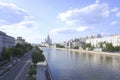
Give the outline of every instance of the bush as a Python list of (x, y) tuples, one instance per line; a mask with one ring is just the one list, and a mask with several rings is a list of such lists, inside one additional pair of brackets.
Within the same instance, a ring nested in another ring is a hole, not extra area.
[(30, 69), (28, 73), (30, 75), (28, 76), (36, 75), (36, 69)]

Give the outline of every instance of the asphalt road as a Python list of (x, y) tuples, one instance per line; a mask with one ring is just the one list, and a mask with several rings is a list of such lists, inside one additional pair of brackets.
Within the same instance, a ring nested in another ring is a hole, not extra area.
[(27, 61), (23, 67), (14, 80), (25, 80), (26, 76), (27, 73), (31, 63), (30, 59), (29, 61)]
[[(0, 76), (0, 80), (24, 80), (27, 72), (30, 65), (30, 57), (28, 58), (24, 58), (26, 59), (22, 60), (13, 67), (6, 73), (1, 77)], [(22, 77), (22, 78), (21, 79), (21, 77)]]

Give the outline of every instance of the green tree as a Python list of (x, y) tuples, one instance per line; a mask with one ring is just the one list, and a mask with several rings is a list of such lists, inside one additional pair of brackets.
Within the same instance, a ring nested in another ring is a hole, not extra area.
[(101, 48), (103, 48), (104, 43), (102, 42), (100, 42), (99, 44), (98, 42), (98, 46)]
[(103, 51), (113, 52), (114, 51), (114, 47), (113, 47), (112, 43), (105, 43), (105, 48), (104, 46)]
[(32, 62), (36, 64), (38, 62), (43, 62), (45, 59), (44, 55), (42, 53), (43, 51), (38, 48), (34, 48), (36, 49), (32, 52)]
[(79, 46), (75, 46), (74, 49), (79, 49)]
[(2, 59), (5, 60), (9, 60), (11, 56), (11, 50), (8, 48), (3, 48), (2, 55)]
[(56, 47), (59, 48), (65, 48), (63, 45), (57, 44), (56, 43)]
[(120, 51), (120, 46), (115, 46), (114, 49), (114, 51)]
[(85, 50), (87, 47), (89, 50), (93, 50), (94, 48), (95, 47), (90, 44), (92, 43), (87, 43), (81, 47)]

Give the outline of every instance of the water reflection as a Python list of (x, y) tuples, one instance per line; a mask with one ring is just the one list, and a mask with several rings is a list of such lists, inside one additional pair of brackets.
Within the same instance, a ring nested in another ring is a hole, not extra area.
[(90, 53), (84, 53), (78, 52), (67, 50), (63, 50), (47, 49), (43, 49), (44, 51), (44, 53), (47, 59), (51, 70), (52, 70), (52, 74), (54, 75), (54, 79), (57, 80), (74, 80), (72, 79), (77, 80), (120, 80), (120, 57), (118, 56), (111, 56), (98, 54)]
[(85, 53), (70, 51), (70, 50), (67, 52), (67, 56), (70, 57), (72, 58), (70, 59), (79, 60), (79, 58), (87, 62), (90, 62), (95, 65), (96, 63), (96, 65), (100, 65), (103, 64), (108, 66), (109, 67), (114, 68), (112, 69), (117, 69), (118, 71), (118, 67), (120, 70), (120, 57), (118, 56), (102, 55), (100, 54), (89, 53)]

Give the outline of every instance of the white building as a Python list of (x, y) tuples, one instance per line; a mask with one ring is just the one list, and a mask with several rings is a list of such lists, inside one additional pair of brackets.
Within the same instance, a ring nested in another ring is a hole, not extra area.
[(87, 38), (86, 43), (92, 43), (90, 44), (96, 47), (97, 47), (97, 45), (101, 42), (113, 43), (111, 44), (114, 46), (120, 46), (120, 35), (114, 35), (112, 36), (101, 38), (88, 39)]
[(19, 43), (20, 44), (26, 44), (25, 39), (24, 39), (21, 37), (17, 37), (16, 41), (15, 39), (15, 44)]
[(10, 36), (6, 35), (6, 33), (0, 31), (0, 54), (1, 52), (4, 46), (6, 48), (11, 48), (15, 46), (15, 38)]
[(75, 38), (77, 39), (71, 39), (70, 41), (64, 42), (65, 49), (66, 48), (72, 48), (77, 47), (75, 46), (82, 47), (85, 43), (85, 38), (77, 38), (79, 39)]

